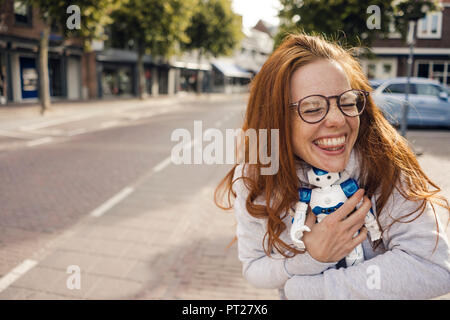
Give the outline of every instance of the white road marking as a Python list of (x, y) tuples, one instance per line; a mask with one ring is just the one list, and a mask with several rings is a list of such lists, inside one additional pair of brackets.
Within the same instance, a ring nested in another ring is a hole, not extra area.
[(104, 129), (107, 128), (118, 125), (121, 122), (117, 120), (110, 120), (112, 121), (108, 121), (101, 123), (100, 128)]
[(67, 132), (66, 136), (67, 135), (69, 137), (87, 132), (87, 129), (83, 128), (79, 128), (81, 129), (77, 129)]
[(31, 147), (43, 144), (48, 143), (54, 140), (53, 139), (52, 137), (45, 137), (43, 138), (42, 138), (30, 141), (26, 143), (26, 146)]
[(19, 139), (27, 139), (27, 140), (33, 137), (29, 134), (26, 134), (18, 132), (13, 132), (4, 130), (0, 130), (0, 136), (2, 136)]
[(4, 276), (0, 279), (0, 292), (1, 292), (8, 288), (8, 287), (22, 276), (31, 269), (36, 266), (38, 262), (34, 260), (27, 259)]
[(168, 157), (162, 161), (157, 165), (153, 168), (153, 172), (157, 172), (161, 171), (166, 167), (171, 164), (171, 157)]
[(95, 116), (99, 114), (99, 112), (94, 112), (96, 113), (87, 113), (70, 117), (68, 117), (61, 119), (55, 119), (47, 121), (41, 122), (35, 124), (27, 125), (19, 127), (19, 129), (25, 131), (29, 131), (43, 128), (47, 127), (61, 124), (75, 121)]
[(99, 207), (93, 211), (92, 211), (90, 215), (94, 217), (99, 217), (129, 195), (134, 191), (134, 188), (130, 187), (126, 187), (121, 191), (103, 204)]

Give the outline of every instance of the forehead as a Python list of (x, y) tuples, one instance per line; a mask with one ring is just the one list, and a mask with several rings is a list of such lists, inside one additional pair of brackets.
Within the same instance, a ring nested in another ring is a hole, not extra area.
[(290, 93), (292, 101), (296, 101), (309, 95), (315, 94), (319, 94), (327, 96), (339, 94), (346, 90), (351, 89), (349, 80), (343, 68), (338, 62), (324, 59), (320, 59), (299, 68), (292, 74), (290, 84)]

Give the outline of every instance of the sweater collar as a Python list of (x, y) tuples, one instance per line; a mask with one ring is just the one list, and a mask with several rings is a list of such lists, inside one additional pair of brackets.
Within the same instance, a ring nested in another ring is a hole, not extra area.
[[(358, 153), (355, 148), (353, 148), (348, 162), (345, 169), (341, 173), (342, 178), (338, 180), (335, 184), (337, 184), (349, 178), (354, 178), (357, 182), (359, 179), (359, 158)], [(313, 167), (311, 165), (299, 159), (296, 163), (296, 172), (299, 179), (303, 185), (309, 185), (307, 175), (307, 171)]]

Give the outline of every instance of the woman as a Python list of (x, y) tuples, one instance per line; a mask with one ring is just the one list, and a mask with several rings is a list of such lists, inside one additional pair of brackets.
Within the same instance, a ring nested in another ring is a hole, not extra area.
[[(231, 194), (234, 198), (234, 208), (237, 220), (237, 234), (239, 258), (243, 264), (243, 276), (256, 287), (279, 289), (281, 296), (290, 299), (422, 299), (443, 295), (450, 291), (450, 264), (448, 239), (435, 211), (434, 203), (445, 209), (446, 215), (450, 210), (447, 200), (437, 195), (440, 190), (423, 172), (406, 142), (386, 121), (368, 93), (371, 88), (358, 63), (347, 50), (318, 36), (290, 35), (269, 58), (253, 81), (243, 129), (279, 129), (279, 171), (273, 175), (261, 175), (262, 164), (241, 164), (234, 167), (221, 182), (215, 194), (217, 205), (225, 209), (231, 208)], [(308, 186), (306, 171), (312, 166), (330, 172), (345, 172), (359, 183), (360, 189), (337, 210), (316, 225), (314, 214), (308, 213), (306, 223), (311, 231), (302, 235), (306, 250), (296, 250), (289, 236), (292, 209), (299, 200), (298, 188)], [(382, 239), (373, 243), (367, 238), (367, 232), (363, 226), (365, 217), (371, 206), (382, 232)], [(357, 266), (345, 267), (339, 262), (361, 242), (363, 246), (365, 261)], [(345, 95), (349, 92), (361, 93), (362, 102), (355, 113), (345, 109)], [(228, 194), (228, 206), (219, 205), (219, 199)], [(361, 201), (362, 205), (355, 211), (355, 206)], [(250, 151), (246, 143), (246, 158)], [(359, 236), (352, 237), (359, 230)]]

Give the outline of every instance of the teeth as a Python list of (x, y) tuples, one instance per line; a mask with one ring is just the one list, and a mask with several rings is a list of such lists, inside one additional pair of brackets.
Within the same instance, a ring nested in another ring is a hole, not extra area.
[(340, 136), (342, 137), (334, 138), (328, 138), (320, 139), (313, 142), (317, 145), (328, 146), (334, 146), (343, 145), (341, 144), (345, 143), (345, 136)]

